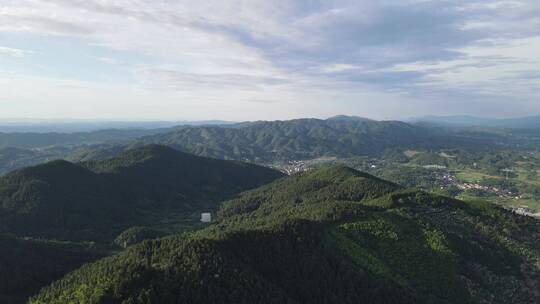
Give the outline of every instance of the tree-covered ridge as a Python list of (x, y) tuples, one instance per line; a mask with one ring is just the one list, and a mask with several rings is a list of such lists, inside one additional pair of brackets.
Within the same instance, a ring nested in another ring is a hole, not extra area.
[(251, 191), (247, 191), (230, 201), (224, 202), (219, 211), (218, 216), (224, 221), (241, 221), (244, 217), (250, 222), (257, 220), (265, 221), (274, 219), (299, 218), (318, 220), (328, 217), (340, 217), (347, 206), (373, 199), (395, 191), (401, 188), (397, 185), (377, 178), (368, 174), (342, 166), (329, 166), (316, 170), (303, 172), (279, 180)]
[(457, 132), (436, 128), (413, 125), (397, 121), (377, 121), (362, 119), (342, 119), (336, 118), (327, 120), (311, 119), (299, 119), (295, 120), (245, 123), (223, 127), (190, 127), (145, 137), (138, 141), (142, 143), (154, 143), (166, 145), (195, 154), (226, 159), (248, 160), (254, 162), (266, 162), (296, 159), (307, 159), (325, 156), (346, 157), (356, 155), (372, 155), (389, 149), (402, 148), (463, 148), (475, 150), (498, 146), (507, 140), (494, 134), (469, 132)]
[(198, 232), (140, 243), (120, 254), (86, 266), (44, 289), (31, 303), (181, 303), (396, 303), (535, 303), (540, 300), (537, 287), (540, 282), (540, 246), (537, 241), (540, 234), (540, 221), (516, 215), (488, 203), (460, 201), (415, 190), (408, 190), (346, 167), (324, 167), (324, 168), (280, 179), (254, 190), (248, 191), (223, 204), (218, 223)]
[(167, 234), (159, 230), (146, 227), (136, 226), (127, 229), (122, 232), (115, 238), (114, 243), (118, 246), (125, 248), (132, 245), (139, 243), (145, 240), (157, 239), (166, 235)]
[(156, 225), (165, 220), (181, 222), (186, 221), (196, 222), (199, 211), (216, 209), (218, 202), (244, 190), (250, 189), (273, 180), (281, 176), (279, 172), (266, 168), (248, 164), (237, 163), (194, 156), (165, 147), (157, 146), (146, 146), (127, 151), (116, 157), (101, 161), (95, 161), (76, 164), (60, 160), (16, 171), (0, 178), (0, 214), (2, 230), (22, 235), (40, 236), (57, 238), (90, 240), (111, 239), (119, 232), (131, 226), (140, 225)]
[(58, 132), (41, 133), (31, 132), (18, 132), (8, 133), (0, 132), (0, 148), (12, 147), (21, 148), (42, 148), (54, 146), (67, 146), (82, 145), (99, 144), (109, 142), (123, 142), (137, 138), (142, 136), (146, 136), (162, 132), (168, 132), (175, 128), (166, 128), (144, 129), (130, 128), (132, 129), (106, 129), (87, 132), (60, 133)]
[(233, 232), (220, 237), (169, 237), (156, 241), (146, 242), (128, 249), (123, 253), (83, 267), (43, 290), (39, 295), (31, 299), (30, 303), (239, 303), (356, 303), (363, 300), (367, 303), (413, 303), (412, 298), (407, 292), (394, 285), (385, 283), (365, 272), (357, 269), (350, 263), (338, 257), (321, 242), (320, 226), (302, 221), (291, 221), (267, 230)]
[(41, 163), (48, 160), (61, 158), (72, 161), (102, 160), (122, 153), (124, 150), (146, 144), (160, 144), (198, 155), (268, 164), (268, 163), (310, 159), (329, 156), (342, 158), (346, 157), (379, 155), (387, 150), (422, 149), (432, 150), (443, 149), (461, 149), (469, 151), (492, 151), (506, 148), (510, 149), (535, 150), (538, 146), (538, 131), (483, 129), (468, 128), (462, 129), (455, 129), (423, 124), (413, 124), (396, 121), (377, 121), (357, 117), (337, 116), (326, 120), (314, 119), (299, 119), (284, 121), (266, 121), (221, 125), (181, 126), (172, 128), (143, 130), (106, 130), (84, 133), (63, 134), (57, 133), (51, 134), (47, 133), (39, 134), (28, 133), (0, 134), (0, 174), (22, 167)]
[(37, 293), (42, 287), (52, 282), (61, 278), (66, 273), (79, 267), (84, 264), (96, 260), (104, 255), (98, 250), (95, 250), (90, 244), (86, 245), (60, 242), (17, 238), (13, 236), (0, 234), (0, 303), (24, 303), (30, 295)]

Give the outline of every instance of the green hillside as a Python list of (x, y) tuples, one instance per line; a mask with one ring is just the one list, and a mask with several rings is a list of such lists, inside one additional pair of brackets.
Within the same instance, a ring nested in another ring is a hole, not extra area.
[(0, 148), (12, 147), (23, 148), (43, 148), (53, 146), (65, 146), (80, 145), (99, 144), (113, 141), (118, 142), (122, 142), (140, 137), (173, 130), (175, 128), (165, 128), (145, 129), (130, 128), (126, 129), (106, 129), (87, 132), (60, 133), (56, 132), (41, 133), (31, 132), (14, 132), (8, 133), (0, 132)]
[(279, 172), (259, 166), (218, 160), (194, 156), (161, 146), (146, 146), (140, 148), (129, 150), (111, 159), (76, 164), (60, 160), (16, 171), (0, 178), (0, 229), (14, 234), (76, 240), (112, 240), (121, 231), (131, 226), (144, 226), (151, 225), (155, 228), (176, 231), (197, 222), (200, 211), (216, 209), (218, 202), (244, 190), (256, 187), (281, 176)]
[(320, 169), (284, 178), (254, 190), (248, 191), (223, 204), (218, 223), (197, 232), (144, 242), (116, 255), (85, 266), (42, 290), (30, 303), (358, 303), (536, 303), (540, 300), (538, 289), (540, 282), (540, 246), (537, 241), (540, 234), (540, 221), (515, 215), (488, 203), (476, 202), (469, 203), (413, 190), (405, 190), (396, 185), (346, 167), (325, 167)]
[(37, 293), (41, 288), (55, 280), (59, 279), (68, 272), (77, 268), (86, 263), (97, 259), (103, 257), (103, 253), (88, 244), (86, 245), (63, 242), (59, 242), (16, 238), (11, 235), (0, 235), (0, 303), (24, 303), (30, 295)]
[(484, 149), (502, 144), (507, 140), (495, 134), (467, 132), (457, 132), (436, 128), (413, 125), (397, 121), (378, 121), (355, 118), (336, 117), (328, 120), (310, 119), (245, 123), (224, 127), (190, 127), (145, 137), (139, 140), (140, 143), (153, 143), (167, 145), (181, 150), (200, 155), (226, 159), (247, 160), (254, 162), (267, 162), (297, 159), (309, 159), (324, 156), (346, 157), (356, 155), (373, 155), (389, 149), (406, 148), (455, 148), (459, 147), (473, 150)]
[(505, 149), (535, 150), (538, 146), (538, 134), (521, 130), (506, 131), (497, 129), (451, 128), (422, 124), (413, 124), (397, 121), (379, 121), (351, 116), (337, 116), (325, 120), (315, 119), (299, 119), (284, 121), (264, 121), (222, 125), (181, 126), (172, 128), (145, 130), (106, 130), (83, 133), (64, 134), (60, 133), (10, 133), (0, 134), (0, 174), (26, 166), (35, 165), (51, 159), (63, 159), (75, 161), (101, 160), (115, 156), (130, 148), (139, 147), (146, 144), (157, 144), (169, 146), (188, 153), (215, 158), (268, 164), (325, 157), (379, 156), (385, 152), (410, 149), (417, 150), (461, 149), (468, 151), (491, 151)]

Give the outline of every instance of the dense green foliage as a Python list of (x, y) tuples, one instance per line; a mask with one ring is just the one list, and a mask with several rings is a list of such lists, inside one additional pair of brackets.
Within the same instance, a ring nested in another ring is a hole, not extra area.
[(437, 153), (421, 153), (414, 155), (409, 162), (412, 164), (423, 166), (437, 165), (440, 166), (448, 166), (449, 161), (447, 158), (443, 157)]
[[(0, 133), (0, 174), (25, 166), (37, 164), (50, 159), (83, 160), (103, 159), (119, 154), (127, 147), (134, 147), (150, 143), (161, 144), (194, 154), (224, 159), (231, 159), (265, 164), (274, 162), (309, 159), (326, 156), (345, 157), (364, 155), (380, 155), (388, 150), (419, 149), (435, 150), (440, 149), (461, 149), (469, 151), (481, 151), (498, 150), (502, 148), (535, 150), (539, 147), (540, 131), (479, 129), (469, 128), (460, 129), (444, 128), (430, 125), (412, 124), (396, 121), (377, 121), (357, 117), (337, 116), (326, 120), (312, 119), (301, 119), (286, 121), (254, 122), (215, 126), (180, 126), (172, 128), (145, 130), (132, 129), (126, 130), (106, 130), (83, 133)], [(2, 147), (15, 147), (19, 149), (2, 151)]]
[(299, 218), (313, 220), (320, 220), (329, 218), (338, 219), (348, 212), (358, 211), (354, 204), (376, 198), (400, 189), (398, 185), (379, 179), (367, 174), (342, 166), (328, 166), (317, 170), (303, 172), (244, 193), (233, 200), (223, 203), (218, 214), (225, 222), (236, 222), (234, 226), (238, 226), (240, 222), (244, 221), (251, 225), (256, 222), (258, 226), (272, 224), (288, 218)]
[(358, 301), (370, 303), (413, 303), (410, 296), (403, 290), (391, 284), (386, 284), (365, 272), (357, 269), (350, 263), (337, 257), (330, 248), (323, 246), (318, 226), (307, 222), (292, 221), (268, 230), (235, 232), (217, 238), (195, 237), (190, 238), (172, 237), (145, 243), (130, 248), (121, 254), (84, 267), (47, 288), (29, 303), (254, 303), (358, 303)]
[[(284, 161), (294, 166), (308, 159), (342, 161), (344, 157), (358, 168), (408, 187), (418, 187), (460, 197), (509, 196), (514, 203), (540, 198), (538, 158), (530, 152), (538, 147), (540, 132), (531, 130), (455, 129), (340, 116), (325, 120), (309, 119), (216, 126), (188, 127), (155, 131), (128, 130), (65, 134), (0, 134), (0, 149), (0, 158), (0, 174), (18, 167), (60, 158), (72, 161), (56, 161), (0, 176), (0, 231), (18, 235), (0, 237), (0, 302), (18, 303), (69, 271), (104, 254), (94, 248), (75, 243), (29, 239), (21, 236), (76, 240), (95, 240), (102, 244), (128, 247), (125, 251), (83, 267), (48, 287), (33, 299), (33, 303), (360, 303), (539, 303), (540, 270), (538, 238), (540, 234), (538, 220), (517, 216), (485, 202), (465, 202), (412, 190), (342, 166), (327, 167), (287, 177), (235, 196), (242, 191), (262, 185), (282, 176), (274, 171), (256, 166), (197, 157), (160, 146), (140, 147), (147, 143), (158, 143), (198, 155), (276, 165)], [(208, 227), (198, 222), (200, 211), (216, 211), (220, 201), (232, 198), (220, 207), (218, 222)], [(457, 189), (456, 184), (466, 182), (501, 190)], [(165, 235), (203, 227), (199, 232), (156, 239)], [(443, 171), (431, 165), (447, 166)], [(151, 134), (139, 140), (129, 140)]]
[(7, 172), (24, 167), (35, 165), (54, 159), (66, 156), (71, 150), (66, 148), (53, 148), (38, 150), (10, 147), (5, 148), (0, 148), (0, 175)]
[(90, 145), (64, 146), (60, 145), (35, 149), (37, 148), (18, 148), (14, 147), (0, 148), (0, 175), (18, 169), (30, 166), (34, 166), (43, 163), (54, 160), (63, 159), (70, 161), (77, 162), (93, 160), (102, 160), (116, 156), (128, 149), (127, 146), (116, 144), (104, 144)]
[(460, 201), (415, 190), (405, 190), (396, 185), (345, 167), (339, 166), (323, 168), (284, 178), (254, 190), (248, 191), (223, 204), (218, 222), (200, 231), (137, 244), (119, 254), (85, 266), (43, 290), (29, 303), (330, 303), (535, 303), (540, 300), (537, 290), (540, 278), (540, 246), (537, 241), (540, 230), (540, 221), (515, 215), (488, 203)]
[(154, 229), (146, 227), (135, 226), (127, 229), (122, 232), (115, 238), (114, 243), (119, 246), (125, 248), (132, 245), (139, 243), (145, 240), (156, 239), (162, 237), (166, 235), (164, 232)]
[(23, 303), (32, 295), (38, 292), (40, 288), (60, 278), (67, 272), (79, 267), (83, 264), (97, 259), (104, 255), (96, 250), (90, 245), (84, 245), (68, 243), (27, 239), (20, 239), (7, 235), (0, 235), (0, 303), (8, 303), (12, 304)]
[(296, 159), (307, 159), (329, 155), (343, 157), (358, 155), (372, 155), (393, 148), (451, 148), (462, 147), (474, 150), (497, 146), (504, 141), (502, 137), (486, 133), (464, 132), (460, 133), (436, 128), (428, 128), (395, 121), (375, 121), (363, 119), (347, 119), (337, 118), (325, 120), (311, 119), (248, 123), (224, 127), (195, 127), (179, 129), (172, 132), (143, 137), (139, 142), (164, 144), (185, 151), (199, 155), (228, 159), (247, 160), (255, 162), (266, 162)]
[(117, 157), (105, 160), (76, 164), (65, 161), (54, 161), (45, 164), (16, 171), (0, 178), (0, 229), (9, 232), (24, 235), (70, 239), (95, 240), (112, 239), (122, 230), (135, 225), (151, 225), (175, 231), (197, 222), (200, 212), (216, 209), (218, 202), (244, 190), (256, 187), (281, 176), (279, 172), (254, 165), (224, 161), (194, 156), (161, 146), (146, 146), (126, 151)]

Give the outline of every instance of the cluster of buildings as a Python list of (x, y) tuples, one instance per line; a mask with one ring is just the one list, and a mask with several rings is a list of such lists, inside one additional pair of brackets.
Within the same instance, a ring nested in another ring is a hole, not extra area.
[(304, 161), (296, 161), (293, 160), (289, 161), (285, 164), (281, 165), (276, 168), (277, 169), (289, 175), (291, 175), (300, 172), (306, 171), (310, 169), (311, 169), (311, 165), (308, 162)]
[(525, 207), (518, 207), (516, 208), (510, 208), (511, 211), (515, 213), (520, 215), (529, 216), (533, 217), (540, 218), (540, 212), (534, 212), (536, 211)]
[(522, 197), (516, 193), (493, 186), (482, 185), (474, 183), (459, 183), (458, 182), (457, 187), (463, 190), (477, 190), (490, 192), (494, 193), (501, 198), (505, 198), (512, 197), (516, 199), (520, 199)]
[(457, 180), (454, 174), (448, 171), (434, 171), (432, 174), (435, 179), (442, 182), (443, 184), (448, 185), (455, 184)]
[(424, 165), (423, 168), (425, 169), (429, 169), (442, 170), (447, 169), (447, 167), (442, 165)]

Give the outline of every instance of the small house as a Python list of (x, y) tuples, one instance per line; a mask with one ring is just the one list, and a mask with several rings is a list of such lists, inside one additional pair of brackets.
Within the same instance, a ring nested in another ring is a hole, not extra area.
[(201, 222), (206, 223), (210, 223), (212, 221), (211, 218), (211, 213), (201, 213)]

